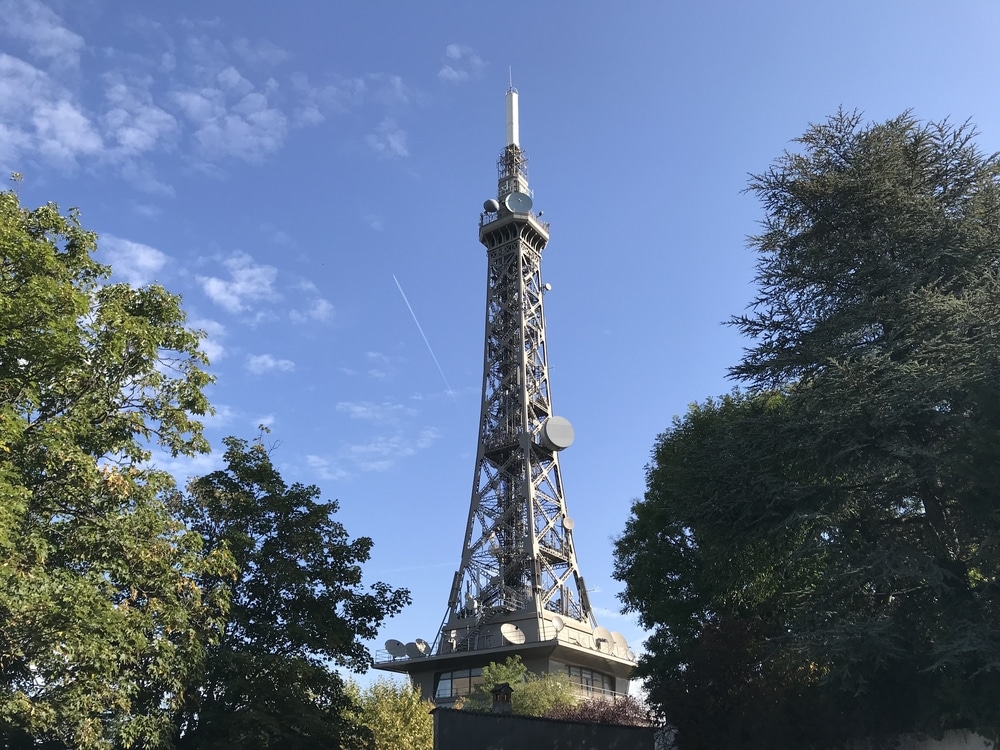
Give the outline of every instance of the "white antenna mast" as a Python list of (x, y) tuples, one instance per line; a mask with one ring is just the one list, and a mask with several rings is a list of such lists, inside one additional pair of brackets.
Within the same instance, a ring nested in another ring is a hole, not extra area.
[(509, 86), (506, 95), (506, 125), (507, 145), (519, 146), (518, 98), (518, 93), (512, 84), (512, 72), (509, 66)]

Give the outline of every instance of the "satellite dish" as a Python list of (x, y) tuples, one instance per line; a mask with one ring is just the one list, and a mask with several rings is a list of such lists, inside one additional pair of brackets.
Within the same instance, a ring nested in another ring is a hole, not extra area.
[(405, 644), (397, 639), (388, 639), (385, 643), (385, 648), (393, 658), (404, 658), (407, 654)]
[(495, 213), (499, 211), (500, 206), (499, 202), (495, 199), (487, 199), (483, 205), (484, 211), (491, 213)]
[(425, 656), (430, 653), (431, 647), (424, 639), (417, 638), (414, 643), (421, 655)]
[(522, 645), (525, 641), (525, 634), (518, 626), (512, 623), (505, 623), (500, 626), (501, 635), (507, 643), (514, 645)]
[(415, 642), (410, 642), (405, 644), (404, 649), (405, 647), (406, 654), (409, 658), (413, 658), (415, 659), (423, 657), (423, 652), (420, 650)]
[(550, 450), (556, 451), (560, 451), (568, 447), (573, 443), (574, 437), (574, 431), (572, 426), (568, 420), (562, 417), (553, 416), (546, 419), (542, 426), (540, 438), (542, 445)]
[(567, 516), (563, 520), (563, 528), (567, 531), (572, 531), (575, 527), (575, 523), (571, 517)]
[(626, 657), (629, 661), (634, 662), (636, 661), (636, 655), (634, 651), (630, 648), (629, 648), (626, 653)]
[(550, 283), (546, 283), (544, 284), (543, 285), (543, 290), (547, 292), (552, 290), (552, 286)]
[(562, 631), (565, 627), (565, 622), (560, 616), (556, 615), (551, 618), (551, 622), (554, 629), (557, 634)]
[(594, 637), (597, 650), (599, 650), (605, 653), (610, 653), (614, 644), (613, 638), (610, 631), (602, 626), (598, 626), (594, 631)]
[(514, 213), (527, 213), (531, 209), (533, 202), (530, 196), (525, 193), (517, 192), (513, 192), (504, 197), (504, 204), (508, 210)]
[(615, 648), (616, 655), (620, 657), (624, 658), (628, 650), (628, 645), (626, 639), (620, 632), (612, 631), (611, 634)]

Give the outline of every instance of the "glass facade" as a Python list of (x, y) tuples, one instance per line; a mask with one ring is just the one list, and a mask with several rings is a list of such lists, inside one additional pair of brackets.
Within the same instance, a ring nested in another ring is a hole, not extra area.
[(613, 693), (615, 688), (614, 677), (585, 668), (567, 665), (567, 672), (571, 684), (578, 693), (587, 696), (594, 696), (607, 695)]
[(435, 674), (435, 698), (440, 699), (455, 698), (472, 694), (478, 685), (483, 684), (482, 670), (478, 668), (473, 669), (457, 670)]

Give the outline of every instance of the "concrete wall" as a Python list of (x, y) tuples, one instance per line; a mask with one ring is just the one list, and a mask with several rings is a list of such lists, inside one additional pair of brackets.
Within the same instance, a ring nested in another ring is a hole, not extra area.
[(627, 727), (598, 724), (589, 724), (538, 718), (437, 708), (433, 711), (434, 721), (434, 750), (654, 750), (655, 728)]

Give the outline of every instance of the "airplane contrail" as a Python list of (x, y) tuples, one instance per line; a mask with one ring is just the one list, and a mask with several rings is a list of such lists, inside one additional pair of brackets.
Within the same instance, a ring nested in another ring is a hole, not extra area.
[(411, 305), (397, 278), (393, 275), (393, 279), (417, 327), (440, 374), (447, 388), (449, 394), (454, 401), (455, 398), (454, 392), (449, 383), (422, 327), (419, 322)]

